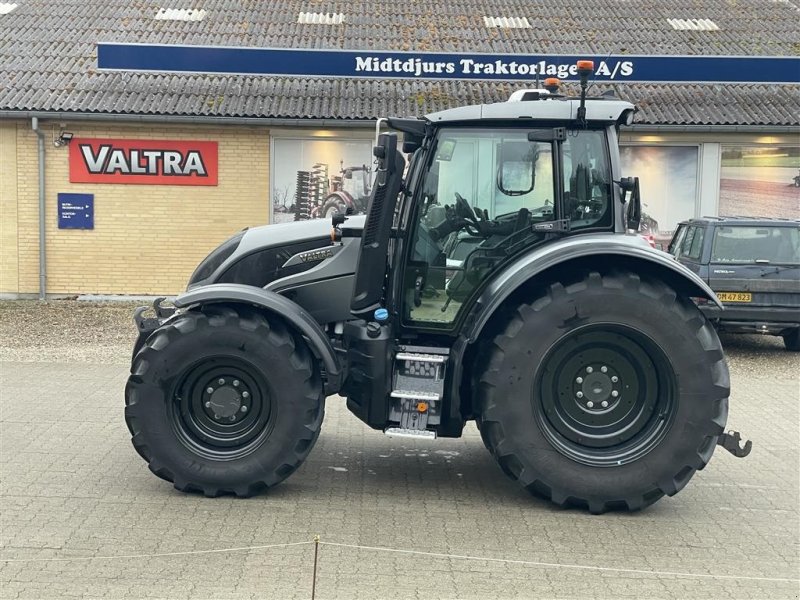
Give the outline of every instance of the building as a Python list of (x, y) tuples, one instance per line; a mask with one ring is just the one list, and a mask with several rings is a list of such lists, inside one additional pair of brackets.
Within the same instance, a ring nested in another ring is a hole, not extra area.
[[(622, 137), (625, 172), (641, 177), (646, 210), (664, 236), (684, 217), (729, 213), (798, 217), (798, 187), (794, 187), (800, 164), (800, 87), (798, 9), (793, 3), (764, 0), (647, 2), (566, 0), (524, 3), (501, 0), (425, 0), (403, 3), (325, 1), (240, 3), (224, 0), (154, 2), (20, 0), (0, 3), (0, 294), (15, 297), (86, 294), (173, 294), (181, 290), (200, 258), (238, 228), (306, 216), (333, 188), (347, 186), (356, 203), (362, 201), (370, 182), (361, 168), (369, 169), (376, 117), (392, 115), (419, 115), (463, 104), (505, 101), (514, 90), (537, 85), (533, 76), (526, 81), (365, 77), (115, 71), (98, 68), (98, 42), (150, 44), (317, 49), (315, 61), (342, 49), (466, 55), (477, 52), (515, 55), (666, 56), (666, 65), (688, 65), (675, 81), (595, 83), (593, 92), (611, 91), (638, 104), (637, 122)], [(709, 83), (680, 55), (786, 57), (783, 83), (759, 83), (762, 74), (741, 57), (744, 73), (735, 83)], [(160, 175), (144, 173), (151, 163)]]

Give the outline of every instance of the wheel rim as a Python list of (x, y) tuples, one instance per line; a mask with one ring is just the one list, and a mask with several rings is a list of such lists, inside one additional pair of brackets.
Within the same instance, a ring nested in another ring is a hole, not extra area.
[(552, 445), (561, 453), (578, 462), (595, 466), (615, 466), (635, 461), (658, 445), (669, 430), (677, 403), (675, 397), (675, 376), (670, 361), (656, 343), (644, 334), (629, 327), (611, 324), (588, 326), (571, 331), (555, 343), (542, 362), (535, 381), (533, 402), (538, 424)]
[(261, 445), (271, 432), (273, 419), (273, 407), (267, 383), (254, 367), (245, 361), (234, 357), (206, 358), (186, 370), (176, 386), (169, 414), (174, 428), (184, 445), (196, 454), (217, 460), (234, 459), (247, 455)]
[(334, 215), (344, 211), (340, 209), (340, 207), (336, 205), (332, 206), (331, 206), (325, 211), (324, 216), (326, 218), (332, 217)]

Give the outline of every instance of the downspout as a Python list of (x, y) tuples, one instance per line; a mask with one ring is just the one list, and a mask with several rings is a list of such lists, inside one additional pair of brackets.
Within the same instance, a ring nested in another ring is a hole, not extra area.
[(39, 199), (39, 300), (45, 300), (46, 296), (46, 264), (45, 227), (46, 223), (45, 212), (46, 203), (45, 200), (45, 141), (44, 134), (39, 128), (38, 117), (32, 117), (32, 129), (36, 134), (38, 138), (38, 179), (39, 183), (38, 187)]

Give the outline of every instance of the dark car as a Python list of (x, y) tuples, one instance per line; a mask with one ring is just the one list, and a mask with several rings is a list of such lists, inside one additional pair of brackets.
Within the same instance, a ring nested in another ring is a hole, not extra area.
[(667, 250), (678, 260), (707, 281), (724, 305), (724, 311), (709, 302), (700, 303), (700, 308), (719, 330), (743, 333), (761, 333), (782, 336), (787, 350), (800, 351), (800, 220), (741, 217), (706, 217), (681, 222)]

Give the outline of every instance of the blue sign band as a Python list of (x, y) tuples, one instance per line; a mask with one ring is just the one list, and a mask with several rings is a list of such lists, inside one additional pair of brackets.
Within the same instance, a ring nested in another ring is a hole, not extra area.
[(106, 43), (98, 43), (98, 68), (110, 70), (318, 77), (379, 78), (526, 81), (556, 77), (562, 80), (578, 80), (576, 61), (582, 59), (594, 60), (594, 81), (620, 82), (771, 83), (800, 84), (800, 57), (671, 56), (638, 56), (616, 55), (599, 56), (431, 53), (337, 50), (321, 50)]

